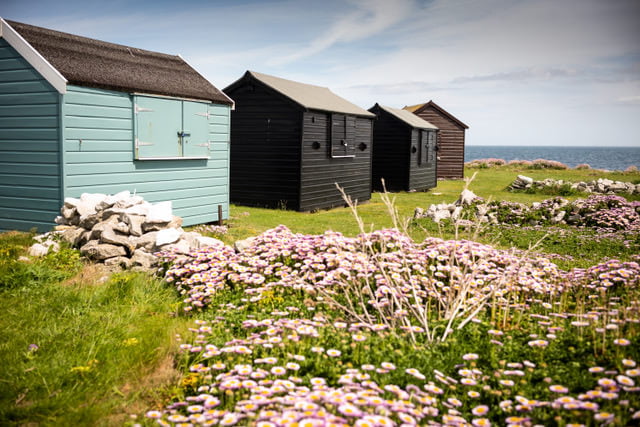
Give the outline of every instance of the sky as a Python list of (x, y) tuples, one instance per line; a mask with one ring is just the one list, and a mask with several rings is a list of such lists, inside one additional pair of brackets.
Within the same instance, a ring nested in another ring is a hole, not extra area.
[(140, 0), (133, 2), (118, 0), (0, 0), (0, 17), (129, 46), (182, 56), (220, 90), (241, 77), (247, 69), (311, 84), (329, 87), (333, 92), (366, 109), (377, 103), (399, 108), (432, 100), (468, 125), (466, 144), (470, 145), (640, 146), (640, 0), (286, 0), (282, 1), (216, 0)]

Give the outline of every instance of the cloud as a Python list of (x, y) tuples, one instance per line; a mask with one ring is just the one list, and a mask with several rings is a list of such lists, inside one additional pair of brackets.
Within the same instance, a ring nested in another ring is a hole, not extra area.
[(342, 16), (346, 11), (335, 9), (335, 22), (325, 31), (317, 37), (297, 48), (291, 53), (274, 58), (270, 61), (270, 65), (280, 65), (297, 61), (320, 53), (339, 43), (348, 43), (368, 38), (380, 33), (408, 17), (412, 9), (413, 2), (406, 0), (389, 1), (385, 0), (354, 0), (349, 3), (355, 6), (354, 10)]
[(467, 76), (458, 77), (452, 80), (452, 83), (462, 83), (485, 82), (501, 81), (514, 82), (527, 82), (537, 80), (547, 80), (565, 77), (573, 77), (577, 75), (577, 71), (573, 69), (532, 67), (531, 68), (483, 75)]
[(623, 96), (618, 98), (617, 101), (624, 104), (635, 104), (640, 105), (640, 95), (633, 95), (629, 96)]

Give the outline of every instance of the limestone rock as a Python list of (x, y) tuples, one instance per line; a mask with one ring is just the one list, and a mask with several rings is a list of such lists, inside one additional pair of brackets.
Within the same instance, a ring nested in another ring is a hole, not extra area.
[(155, 230), (154, 232), (150, 232), (131, 240), (136, 246), (136, 248), (144, 248), (150, 250), (155, 247), (157, 235), (159, 233)]
[(77, 245), (81, 237), (85, 232), (85, 230), (81, 228), (76, 228), (72, 227), (62, 231), (61, 236), (62, 240), (66, 242), (73, 247)]
[(75, 215), (77, 214), (75, 207), (71, 208), (66, 206), (67, 205), (63, 205), (60, 212), (61, 212), (62, 217), (66, 219), (66, 220), (70, 219)]
[(80, 216), (78, 225), (83, 228), (87, 230), (90, 230), (97, 224), (101, 221), (101, 216), (96, 212), (92, 213), (94, 214), (82, 215)]
[(141, 266), (148, 269), (156, 266), (158, 262), (158, 258), (151, 254), (146, 252), (141, 249), (137, 249), (133, 254), (131, 261), (131, 266)]
[(110, 244), (98, 243), (100, 242), (96, 240), (92, 240), (87, 243), (83, 246), (80, 249), (81, 254), (91, 259), (98, 260), (103, 260), (114, 257), (125, 256), (127, 253), (124, 247)]
[(130, 240), (126, 236), (117, 234), (113, 229), (106, 228), (102, 233), (100, 237), (100, 242), (103, 243), (121, 246), (127, 249), (128, 253), (133, 253), (136, 245)]
[(253, 246), (255, 239), (254, 237), (249, 237), (249, 238), (237, 241), (234, 244), (234, 248), (236, 252), (241, 252), (250, 247)]
[(121, 217), (122, 221), (129, 226), (129, 233), (134, 236), (140, 236), (143, 234), (142, 225), (144, 222), (146, 217), (144, 216), (128, 213), (124, 212)]
[(113, 230), (113, 227), (117, 224), (118, 220), (118, 216), (111, 216), (106, 220), (102, 221), (94, 226), (91, 231), (91, 240), (100, 239), (102, 233), (106, 230)]
[(146, 218), (146, 222), (151, 223), (168, 223), (173, 220), (172, 207), (172, 201), (166, 201), (151, 205), (148, 210)]
[(68, 197), (64, 199), (64, 204), (62, 205), (66, 208), (71, 209), (75, 209), (80, 202), (80, 199)]
[(192, 252), (193, 248), (184, 240), (180, 240), (175, 243), (162, 246), (160, 250), (167, 251), (186, 255)]
[(176, 242), (179, 240), (183, 233), (182, 229), (171, 228), (158, 231), (155, 244), (159, 247)]
[(211, 246), (224, 246), (224, 242), (220, 241), (222, 240), (216, 239), (211, 237), (198, 235), (196, 238), (196, 248), (198, 249)]
[(461, 205), (464, 206), (468, 206), (472, 204), (475, 200), (477, 200), (481, 199), (481, 198), (474, 194), (471, 190), (465, 189), (461, 192), (459, 199), (458, 199), (455, 204), (459, 206)]
[(49, 246), (45, 245), (41, 243), (35, 243), (29, 248), (28, 253), (30, 256), (35, 257), (42, 257), (46, 255), (49, 251)]
[(108, 266), (118, 266), (124, 269), (129, 269), (132, 264), (132, 260), (129, 258), (125, 256), (115, 256), (117, 257), (109, 258), (104, 260), (104, 264)]

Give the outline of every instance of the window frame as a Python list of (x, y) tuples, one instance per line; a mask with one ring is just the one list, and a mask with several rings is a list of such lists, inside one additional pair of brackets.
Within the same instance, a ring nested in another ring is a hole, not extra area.
[[(330, 139), (330, 158), (356, 158), (356, 137), (357, 117), (348, 114), (336, 113), (331, 113), (330, 116), (329, 135)], [(336, 120), (342, 121), (341, 130), (336, 131)], [(338, 135), (339, 131), (342, 135)], [(339, 150), (343, 150), (342, 154)]]

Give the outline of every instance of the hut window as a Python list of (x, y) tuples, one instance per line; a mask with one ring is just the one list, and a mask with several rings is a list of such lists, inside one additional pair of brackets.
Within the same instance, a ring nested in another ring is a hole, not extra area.
[(356, 119), (355, 117), (341, 114), (332, 114), (331, 119), (331, 157), (336, 158), (355, 157), (356, 144), (355, 143), (355, 135)]
[(205, 103), (173, 99), (135, 96), (134, 100), (135, 116), (135, 132), (134, 139), (135, 159), (142, 160), (149, 159), (196, 158), (200, 159), (209, 158), (210, 153), (209, 128), (209, 104)]

